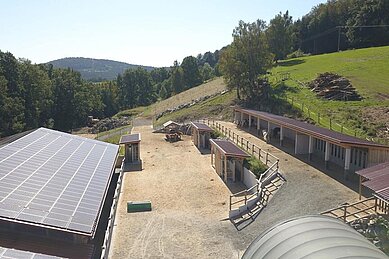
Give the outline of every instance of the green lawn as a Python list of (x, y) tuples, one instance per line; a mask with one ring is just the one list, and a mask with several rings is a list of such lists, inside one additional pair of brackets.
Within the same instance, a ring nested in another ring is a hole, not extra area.
[[(374, 125), (365, 125), (361, 117), (361, 111), (366, 107), (389, 106), (389, 47), (376, 47), (363, 49), (344, 51), (345, 52), (327, 54), (297, 58), (279, 62), (279, 65), (271, 70), (272, 75), (271, 80), (274, 84), (279, 83), (283, 73), (289, 73), (291, 78), (283, 82), (289, 90), (285, 93), (288, 98), (290, 103), (293, 97), (293, 105), (301, 110), (303, 102), (304, 104), (304, 113), (307, 118), (309, 109), (311, 119), (317, 122), (318, 113), (321, 115), (320, 125), (329, 127), (329, 118), (332, 118), (331, 123), (333, 128), (338, 131), (342, 131), (353, 136), (356, 130), (358, 136), (364, 137), (368, 135), (374, 135)], [(363, 101), (352, 101), (348, 102), (336, 101), (329, 101), (318, 98), (303, 84), (312, 81), (319, 73), (330, 72), (339, 74), (349, 79), (358, 92), (363, 97)], [(343, 129), (340, 125), (344, 125)]]

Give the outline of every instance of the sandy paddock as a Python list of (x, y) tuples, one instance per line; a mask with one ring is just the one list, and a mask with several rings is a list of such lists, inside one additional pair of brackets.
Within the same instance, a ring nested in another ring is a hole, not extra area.
[[(111, 251), (111, 258), (238, 258), (238, 251), (232, 244), (230, 236), (236, 231), (232, 224), (227, 220), (228, 214), (228, 202), (230, 191), (215, 172), (210, 163), (210, 155), (202, 155), (192, 143), (189, 136), (184, 136), (182, 141), (174, 143), (169, 143), (164, 140), (164, 134), (153, 134), (150, 126), (135, 127), (133, 133), (140, 132), (142, 140), (141, 145), (141, 157), (143, 161), (143, 170), (136, 172), (125, 172), (124, 183), (119, 203)], [(137, 201), (148, 200), (152, 201), (152, 211), (127, 214), (126, 209), (126, 202), (132, 200)]]
[[(163, 134), (153, 134), (150, 126), (135, 126), (132, 132), (140, 132), (142, 136), (141, 149), (141, 157), (143, 161), (143, 170), (136, 172), (126, 172), (116, 219), (110, 256), (113, 258), (240, 258), (250, 243), (267, 228), (279, 222), (296, 216), (319, 213), (343, 203), (357, 198), (356, 193), (316, 169), (236, 128), (233, 124), (225, 123), (228, 127), (281, 158), (281, 169), (288, 180), (275, 195), (267, 206), (250, 225), (238, 231), (227, 218), (230, 191), (214, 171), (210, 164), (210, 155), (202, 155), (192, 143), (189, 136), (185, 136), (182, 141), (175, 143), (165, 142)], [(151, 200), (153, 208), (152, 212), (126, 213), (126, 201)]]

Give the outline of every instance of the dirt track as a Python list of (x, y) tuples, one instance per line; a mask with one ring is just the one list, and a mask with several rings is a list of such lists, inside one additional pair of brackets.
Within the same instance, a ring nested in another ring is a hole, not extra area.
[[(210, 156), (201, 154), (194, 146), (189, 137), (184, 137), (183, 141), (175, 143), (166, 143), (162, 134), (153, 134), (151, 127), (142, 123), (134, 128), (132, 132), (140, 132), (142, 137), (141, 148), (141, 156), (143, 160), (143, 170), (136, 172), (126, 172), (116, 219), (111, 249), (110, 258), (240, 258), (247, 247), (255, 238), (267, 228), (278, 222), (292, 217), (309, 214), (316, 214), (357, 197), (356, 193), (315, 169), (299, 160), (277, 149), (265, 144), (267, 149), (283, 159), (281, 170), (286, 173), (288, 181), (276, 194), (267, 206), (252, 223), (239, 232), (230, 221), (226, 220), (228, 213), (228, 200), (230, 191), (217, 175), (210, 164)], [(151, 200), (153, 209), (151, 212), (134, 213), (126, 213), (126, 201)]]
[[(214, 171), (210, 164), (210, 155), (202, 155), (194, 146), (188, 136), (183, 137), (183, 141), (175, 143), (165, 142), (163, 134), (152, 134), (150, 126), (140, 126), (134, 128), (133, 132), (140, 132), (142, 137), (141, 148), (141, 156), (143, 160), (143, 170), (136, 172), (127, 172), (124, 177), (124, 184), (119, 204), (111, 252), (111, 258), (238, 258), (238, 253), (230, 238), (236, 231), (229, 221), (224, 220), (228, 215), (228, 200), (230, 192)], [(131, 200), (151, 200), (153, 208), (151, 212), (135, 213), (130, 214), (126, 213), (126, 202)]]

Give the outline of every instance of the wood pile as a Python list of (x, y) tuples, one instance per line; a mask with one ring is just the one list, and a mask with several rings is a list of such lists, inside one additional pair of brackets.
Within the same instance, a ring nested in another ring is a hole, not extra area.
[(311, 91), (315, 92), (319, 96), (324, 98), (328, 100), (351, 101), (357, 101), (361, 100), (361, 97), (348, 79), (337, 74), (326, 72), (327, 73), (320, 74), (316, 79), (309, 83), (309, 87), (311, 88)]

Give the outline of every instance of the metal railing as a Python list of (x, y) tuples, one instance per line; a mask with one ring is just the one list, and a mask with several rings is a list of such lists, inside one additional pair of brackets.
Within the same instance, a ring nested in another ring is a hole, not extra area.
[(112, 204), (109, 216), (107, 228), (105, 232), (104, 240), (102, 246), (101, 259), (106, 259), (108, 258), (111, 242), (112, 235), (115, 219), (118, 203), (120, 195), (124, 172), (123, 168), (124, 168), (125, 159), (123, 159), (119, 172), (119, 175)]

